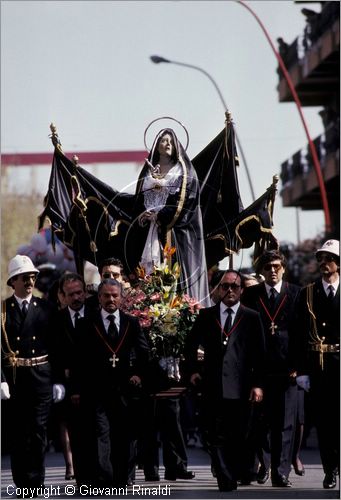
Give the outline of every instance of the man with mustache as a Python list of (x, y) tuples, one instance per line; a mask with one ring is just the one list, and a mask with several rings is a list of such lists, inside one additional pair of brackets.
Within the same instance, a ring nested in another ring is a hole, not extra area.
[[(243, 469), (245, 438), (250, 402), (259, 403), (263, 397), (263, 373), (265, 356), (264, 335), (260, 314), (240, 304), (240, 299), (244, 289), (241, 273), (234, 270), (228, 270), (223, 275), (219, 284), (219, 301), (212, 307), (201, 309), (191, 331), (186, 339), (185, 356), (190, 381), (194, 386), (200, 383), (202, 390), (203, 421), (207, 427), (211, 458), (220, 491), (231, 491), (237, 489), (237, 481), (241, 476)], [(202, 346), (204, 353), (201, 371), (197, 356), (198, 346)]]
[[(58, 313), (57, 320), (57, 330), (59, 349), (59, 355), (62, 362), (64, 372), (66, 391), (66, 397), (61, 407), (58, 408), (58, 418), (61, 428), (61, 437), (66, 467), (65, 479), (69, 480), (75, 477), (78, 483), (81, 484), (86, 474), (82, 465), (83, 461), (83, 454), (82, 449), (84, 445), (80, 431), (82, 423), (81, 415), (77, 406), (71, 404), (70, 397), (70, 375), (76, 358), (78, 354), (77, 343), (81, 341), (82, 335), (82, 318), (88, 319), (91, 308), (85, 301), (86, 295), (84, 278), (77, 273), (65, 273), (60, 279), (58, 285), (59, 298), (64, 306)], [(89, 434), (88, 438), (89, 442), (91, 438)]]
[[(143, 377), (149, 358), (149, 349), (146, 337), (142, 331), (137, 318), (127, 314), (121, 310), (122, 292), (122, 283), (109, 278), (102, 281), (98, 288), (99, 310), (92, 310), (90, 318), (81, 318), (80, 323), (81, 333), (76, 344), (77, 351), (71, 373), (71, 399), (74, 405), (78, 405), (82, 413), (84, 438), (84, 468), (87, 474), (84, 483), (100, 486), (126, 486), (128, 481), (129, 458), (134, 427), (138, 424), (139, 415), (131, 415), (131, 397), (140, 392), (143, 381)], [(91, 436), (95, 435), (95, 441), (88, 442), (89, 431)]]
[(339, 252), (339, 240), (329, 239), (316, 252), (316, 259), (319, 266), (321, 277), (302, 290), (297, 308), (297, 330), (299, 337), (294, 349), (294, 357), (298, 376), (296, 380), (298, 385), (310, 392), (312, 407), (312, 414), (317, 432), (321, 459), (325, 475), (322, 486), (326, 489), (336, 488), (336, 478), (339, 471), (340, 417), (340, 305), (339, 278), (340, 265)]
[(44, 485), (45, 473), (45, 457), (47, 441), (47, 422), (52, 401), (58, 402), (63, 399), (65, 392), (60, 371), (57, 362), (53, 330), (53, 320), (54, 310), (48, 302), (33, 295), (33, 291), (38, 271), (29, 257), (24, 255), (17, 255), (9, 261), (7, 285), (13, 289), (14, 293), (2, 303), (2, 368), (1, 399), (8, 399), (9, 411), (9, 428), (5, 431), (9, 433), (12, 475), (15, 485), (19, 488), (33, 488), (33, 498), (38, 494), (36, 489)]

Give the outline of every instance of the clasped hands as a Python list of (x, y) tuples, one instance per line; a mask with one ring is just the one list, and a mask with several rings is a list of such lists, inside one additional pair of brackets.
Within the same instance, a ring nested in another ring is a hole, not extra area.
[(134, 375), (130, 378), (129, 383), (137, 387), (141, 387), (142, 383), (141, 385), (141, 379), (138, 375)]
[(157, 218), (157, 214), (155, 212), (147, 210), (139, 215), (137, 219), (140, 226), (143, 227), (149, 222), (155, 222)]

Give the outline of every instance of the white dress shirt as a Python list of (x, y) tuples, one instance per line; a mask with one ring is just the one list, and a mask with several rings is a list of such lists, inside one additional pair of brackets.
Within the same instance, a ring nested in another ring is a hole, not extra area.
[(17, 301), (19, 305), (20, 310), (22, 310), (22, 307), (23, 301), (26, 301), (29, 307), (30, 302), (32, 298), (32, 294), (25, 298), (21, 298), (17, 297), (14, 293), (14, 296)]
[(107, 319), (108, 315), (113, 315), (114, 317), (114, 321), (118, 331), (119, 333), (120, 325), (120, 318), (119, 309), (116, 309), (116, 311), (112, 313), (105, 311), (102, 307), (101, 312), (101, 314), (103, 322), (106, 332), (108, 332), (110, 321)]
[(75, 322), (76, 320), (75, 315), (78, 313), (79, 316), (77, 317), (82, 318), (84, 317), (84, 309), (85, 311), (84, 305), (80, 310), (76, 311), (72, 309), (68, 306), (68, 308), (73, 325), (75, 328)]
[(231, 320), (231, 326), (232, 326), (235, 320), (236, 314), (239, 308), (240, 304), (240, 302), (238, 302), (232, 306), (228, 306), (221, 301), (220, 304), (220, 324), (223, 329), (228, 315), (227, 310), (229, 307), (232, 311)]
[[(275, 289), (278, 295), (279, 293), (280, 295), (282, 284), (282, 280), (274, 286), (271, 286), (266, 283), (265, 284), (266, 292), (269, 298), (271, 297), (271, 289)], [(276, 295), (275, 295), (276, 297), (278, 296)]]
[(322, 279), (322, 282), (324, 290), (327, 296), (329, 295), (330, 288), (328, 287), (332, 286), (333, 290), (333, 295), (335, 296), (336, 293), (339, 286), (339, 277), (335, 282), (332, 283), (328, 283)]

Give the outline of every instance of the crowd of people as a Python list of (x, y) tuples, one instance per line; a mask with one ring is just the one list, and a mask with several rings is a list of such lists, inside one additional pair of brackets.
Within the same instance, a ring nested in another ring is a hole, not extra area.
[[(64, 274), (48, 300), (33, 296), (34, 283), (38, 273), (29, 257), (17, 255), (9, 262), (8, 281), (14, 292), (3, 304), (3, 350), (1, 397), (8, 400), (10, 449), (13, 480), (18, 487), (39, 487), (43, 485), (48, 421), (52, 406), (57, 413), (61, 431), (66, 468), (65, 479), (76, 479), (77, 484), (121, 486), (134, 483), (136, 466), (143, 466), (146, 481), (159, 481), (159, 438), (162, 443), (166, 480), (193, 479), (196, 475), (187, 468), (186, 445), (181, 424), (179, 396), (158, 398), (148, 387), (152, 366), (148, 340), (137, 319), (123, 312), (124, 291), (128, 284), (118, 259), (108, 259), (100, 265), (101, 282), (96, 293), (89, 294), (82, 276), (69, 272)], [(325, 477), (323, 488), (336, 487), (339, 463), (339, 387), (339, 257), (339, 241), (327, 240), (315, 253), (322, 277), (302, 289), (285, 281), (285, 257), (278, 251), (266, 251), (258, 261), (254, 276), (245, 276), (236, 270), (218, 271), (211, 279), (212, 307), (201, 308), (186, 342), (184, 353), (184, 380), (200, 394), (200, 434), (208, 452), (220, 491), (231, 491), (254, 480), (263, 485), (271, 478), (272, 486), (289, 488), (291, 467), (301, 477), (305, 472), (299, 453), (304, 421), (304, 392), (309, 391)], [(26, 419), (22, 421), (21, 412), (24, 407)]]
[[(299, 455), (304, 419), (304, 394), (309, 391), (324, 473), (323, 488), (336, 488), (339, 465), (339, 240), (327, 240), (315, 253), (320, 272), (319, 279), (302, 288), (285, 280), (286, 260), (280, 250), (265, 251), (256, 262), (254, 275), (244, 276), (236, 269), (218, 270), (211, 276), (209, 292), (202, 237), (202, 226), (196, 178), (187, 156), (171, 130), (165, 129), (158, 135), (139, 182), (138, 197), (141, 208), (135, 219), (143, 244), (137, 247), (145, 268), (163, 258), (160, 250), (166, 243), (175, 244), (181, 266), (180, 287), (200, 297), (202, 306), (186, 339), (182, 363), (182, 383), (195, 392), (194, 404), (199, 404), (201, 437), (211, 460), (211, 466), (219, 491), (232, 491), (253, 481), (264, 484), (270, 479), (273, 487), (287, 488), (292, 486), (289, 477), (292, 467), (300, 477), (306, 473)], [(66, 468), (65, 478), (81, 485), (120, 487), (134, 483), (136, 466), (143, 467), (146, 481), (160, 481), (159, 460), (159, 439), (162, 445), (165, 480), (194, 479), (195, 473), (189, 470), (178, 394), (167, 392), (169, 382), (159, 363), (152, 356), (147, 331), (143, 330), (137, 318), (124, 312), (125, 289), (136, 284), (130, 282), (119, 259), (107, 258), (98, 265), (101, 280), (97, 290), (90, 294), (82, 275), (65, 272), (44, 300), (32, 294), (39, 271), (28, 256), (16, 255), (9, 263), (7, 284), (14, 292), (2, 305), (2, 366), (1, 399), (7, 401), (9, 440), (13, 481), (18, 488), (38, 488), (44, 485), (48, 420), (52, 408), (60, 425)]]

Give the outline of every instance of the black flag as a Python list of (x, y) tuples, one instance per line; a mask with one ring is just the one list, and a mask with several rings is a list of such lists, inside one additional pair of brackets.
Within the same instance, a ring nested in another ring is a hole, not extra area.
[(238, 157), (233, 126), (227, 114), (226, 126), (215, 139), (198, 154), (192, 161), (197, 172), (201, 188), (201, 204), (203, 220), (207, 266), (209, 268), (216, 264), (224, 258), (238, 252), (244, 248), (250, 248), (254, 243), (254, 262), (265, 249), (278, 248), (278, 243), (272, 232), (273, 222), (273, 210), (276, 192), (276, 181), (267, 189), (265, 193), (248, 207), (244, 210), (239, 190), (237, 171)]
[(205, 239), (206, 258), (208, 269), (231, 253), (225, 250), (230, 247), (231, 234), (229, 234), (228, 223), (236, 217), (244, 209), (240, 196), (237, 171), (238, 160), (233, 123), (227, 117), (225, 128), (191, 161), (199, 177), (201, 206)]
[(122, 251), (123, 245), (120, 241), (119, 228), (121, 224), (128, 226), (130, 221), (129, 210), (131, 206), (131, 195), (116, 191), (67, 158), (63, 153), (57, 136), (52, 136), (55, 148), (48, 190), (44, 200), (45, 209), (39, 217), (39, 229), (42, 228), (46, 219), (50, 221), (52, 227), (51, 235), (56, 234), (63, 243), (74, 252), (76, 265), (78, 272), (82, 273), (83, 261), (87, 260), (97, 266), (100, 261), (108, 256), (122, 258)]

